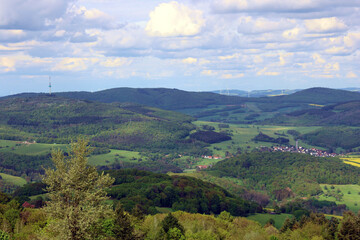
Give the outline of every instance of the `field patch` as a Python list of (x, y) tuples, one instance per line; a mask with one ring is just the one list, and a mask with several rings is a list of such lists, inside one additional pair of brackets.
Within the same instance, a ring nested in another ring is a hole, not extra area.
[(137, 163), (143, 161), (147, 161), (146, 157), (141, 156), (139, 152), (128, 151), (122, 150), (116, 150), (112, 149), (109, 153), (97, 155), (93, 155), (89, 157), (89, 164), (94, 165), (108, 165), (119, 162), (123, 161), (128, 162), (132, 162)]
[(9, 152), (17, 154), (28, 155), (33, 155), (31, 156), (40, 155), (44, 155), (50, 153), (54, 149), (56, 149), (67, 150), (68, 146), (67, 144), (50, 144), (38, 143), (17, 141), (1, 140), (0, 141), (0, 151), (3, 152)]
[(25, 179), (20, 177), (15, 176), (3, 173), (0, 173), (0, 175), (4, 181), (11, 183), (17, 186), (22, 186), (26, 184), (27, 183)]
[(324, 192), (319, 198), (319, 200), (324, 200), (337, 202), (335, 203), (339, 204), (345, 204), (349, 209), (350, 210), (356, 213), (360, 210), (360, 185), (338, 185), (320, 184), (321, 187)]

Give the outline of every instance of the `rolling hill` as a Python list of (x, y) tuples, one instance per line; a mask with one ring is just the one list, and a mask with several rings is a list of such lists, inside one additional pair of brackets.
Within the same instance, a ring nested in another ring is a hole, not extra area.
[(360, 101), (351, 101), (349, 102), (341, 103), (320, 107), (309, 109), (305, 109), (278, 115), (271, 119), (264, 121), (264, 123), (272, 124), (291, 125), (301, 125), (324, 126), (336, 126), (340, 125), (349, 126), (360, 126)]
[(0, 101), (0, 138), (3, 139), (24, 141), (25, 140), (47, 143), (68, 143), (73, 139), (80, 135), (87, 136), (96, 146), (128, 150), (146, 150), (167, 152), (176, 151), (186, 146), (193, 146), (193, 142), (189, 143), (184, 140), (195, 127), (191, 122), (193, 118), (180, 113), (167, 111), (135, 104), (127, 103), (114, 103), (110, 104), (57, 97), (44, 95), (30, 98), (11, 98)]

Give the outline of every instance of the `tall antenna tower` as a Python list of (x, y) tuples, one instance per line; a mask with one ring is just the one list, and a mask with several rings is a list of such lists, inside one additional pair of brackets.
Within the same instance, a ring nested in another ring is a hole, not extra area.
[(51, 76), (49, 76), (49, 95), (51, 95)]

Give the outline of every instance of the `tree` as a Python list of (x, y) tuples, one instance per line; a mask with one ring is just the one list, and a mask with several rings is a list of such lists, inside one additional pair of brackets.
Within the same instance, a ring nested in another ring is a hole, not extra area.
[(94, 229), (99, 220), (105, 216), (105, 214), (110, 213), (110, 206), (106, 205), (104, 201), (108, 199), (105, 189), (111, 186), (114, 181), (109, 175), (99, 174), (95, 167), (89, 166), (87, 161), (87, 157), (91, 151), (86, 140), (81, 138), (76, 142), (71, 142), (70, 155), (66, 158), (61, 150), (53, 150), (52, 157), (55, 169), (46, 169), (43, 182), (48, 185), (47, 189), (50, 201), (47, 204), (44, 209), (52, 219), (46, 229), (52, 235), (51, 239), (70, 239), (75, 240), (90, 239), (94, 239), (97, 233)]
[(119, 203), (116, 208), (115, 211), (115, 215), (113, 231), (114, 234), (116, 239), (127, 240), (132, 240), (137, 238), (134, 234), (134, 228), (132, 225), (131, 220), (129, 216), (124, 210), (121, 204)]
[(175, 240), (180, 240), (185, 239), (184, 234), (185, 234), (185, 230), (183, 226), (179, 223), (178, 219), (175, 217), (170, 213), (163, 219), (163, 221), (161, 223), (162, 227), (161, 231), (160, 231), (158, 239)]

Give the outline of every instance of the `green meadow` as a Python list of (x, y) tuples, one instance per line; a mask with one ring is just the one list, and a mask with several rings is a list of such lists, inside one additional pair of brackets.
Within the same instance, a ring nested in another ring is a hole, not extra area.
[(287, 218), (293, 218), (294, 216), (290, 214), (255, 214), (247, 217), (247, 219), (252, 220), (258, 222), (263, 226), (271, 219), (273, 219), (275, 222), (274, 227), (277, 227), (275, 228), (280, 229)]
[[(338, 204), (345, 204), (349, 209), (350, 210), (356, 213), (360, 210), (360, 185), (336, 185), (320, 184), (324, 193), (330, 192), (334, 192), (339, 194), (343, 196), (339, 202), (334, 196), (325, 196), (325, 194), (322, 194), (319, 198), (319, 200), (335, 201)], [(334, 188), (333, 190), (331, 186), (335, 187)], [(325, 185), (326, 187), (328, 190), (325, 189)]]
[(0, 175), (4, 181), (11, 183), (17, 186), (22, 186), (27, 183), (25, 179), (20, 177), (14, 176), (8, 174), (2, 173), (0, 173)]
[(44, 155), (50, 153), (55, 147), (55, 149), (59, 148), (63, 150), (67, 150), (68, 145), (66, 144), (55, 144), (33, 143), (29, 143), (27, 144), (23, 142), (19, 141), (0, 140), (0, 151), (5, 152), (11, 152), (16, 154), (31, 155)]
[(116, 150), (112, 149), (109, 153), (97, 155), (91, 155), (89, 158), (89, 163), (92, 165), (108, 165), (114, 163), (123, 161), (128, 162), (132, 162), (137, 163), (140, 161), (147, 161), (146, 157), (141, 156), (139, 152), (128, 151), (122, 150)]

